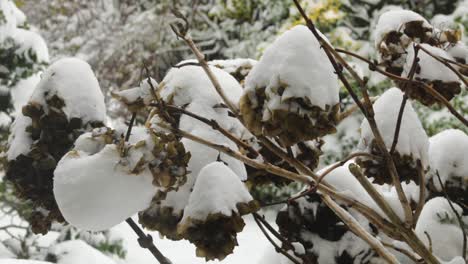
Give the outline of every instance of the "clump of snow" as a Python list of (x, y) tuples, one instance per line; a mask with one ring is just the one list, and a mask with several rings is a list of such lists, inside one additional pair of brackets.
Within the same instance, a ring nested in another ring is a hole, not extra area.
[(8, 142), (9, 147), (7, 151), (7, 158), (9, 161), (17, 158), (20, 154), (27, 155), (30, 151), (31, 145), (33, 141), (26, 129), (27, 127), (31, 126), (32, 121), (31, 118), (20, 114), (15, 120), (11, 126), (10, 130), (10, 134)]
[[(429, 155), (430, 166), (433, 173), (431, 173), (432, 177), (436, 177), (434, 174), (438, 172), (443, 183), (452, 177), (461, 177), (463, 182), (468, 182), (468, 157), (465, 152), (468, 148), (468, 136), (463, 131), (456, 129), (448, 129), (437, 134), (430, 138)], [(441, 187), (437, 178), (433, 180), (436, 187), (440, 190)]]
[[(425, 233), (426, 231), (431, 238), (432, 244), (432, 249), (435, 255), (445, 261), (449, 261), (458, 256), (462, 256), (463, 250), (463, 233), (458, 223), (455, 213), (451, 208), (448, 201), (442, 197), (436, 197), (426, 202), (416, 225), (415, 231), (419, 238), (424, 242), (426, 246), (429, 246), (429, 241)], [(459, 205), (452, 203), (459, 214), (461, 215), (463, 210)]]
[[(458, 77), (455, 73), (442, 63), (438, 61), (430, 55), (421, 49), (418, 53), (418, 60), (419, 70), (415, 72), (414, 79), (436, 80), (440, 80), (444, 82), (457, 82), (459, 81)], [(439, 48), (426, 44), (420, 44), (423, 48), (427, 50), (434, 55), (450, 60), (455, 61), (453, 57), (445, 51)], [(403, 69), (403, 75), (408, 76), (412, 65), (414, 61), (414, 47), (411, 45), (408, 49), (407, 59)]]
[(208, 61), (209, 65), (212, 65), (221, 69), (227, 72), (233, 76), (239, 81), (243, 81), (250, 71), (257, 63), (257, 61), (252, 59), (247, 58), (245, 59), (241, 58), (235, 58), (237, 59), (219, 60)]
[(447, 53), (454, 58), (460, 62), (466, 64), (468, 61), (468, 48), (464, 43), (460, 41), (453, 45), (451, 45), (448, 47), (447, 48)]
[(384, 13), (380, 16), (376, 26), (375, 33), (375, 40), (376, 46), (380, 45), (385, 35), (393, 31), (399, 32), (404, 30), (404, 25), (409, 22), (418, 21), (422, 22), (422, 26), (428, 28), (432, 27), (426, 19), (420, 15), (412, 11), (408, 10), (391, 10)]
[[(302, 25), (299, 25), (286, 32), (274, 41), (272, 45), (267, 49), (261, 59), (253, 68), (246, 79), (245, 88), (245, 92), (249, 94), (254, 94), (256, 89), (265, 88), (265, 95), (269, 99), (269, 103), (264, 108), (265, 116), (269, 110), (278, 109), (284, 107), (283, 101), (293, 98), (303, 98), (305, 101), (324, 109), (328, 106), (333, 106), (339, 102), (339, 84), (333, 68), (320, 44), (308, 28)], [(288, 86), (280, 96), (277, 90), (282, 83)]]
[(200, 172), (195, 183), (193, 190), (190, 196), (189, 201), (184, 211), (183, 218), (180, 223), (184, 223), (189, 218), (203, 221), (211, 214), (221, 213), (222, 215), (229, 216), (233, 213), (239, 212), (236, 206), (239, 203), (247, 203), (253, 200), (253, 199), (247, 189), (234, 172), (222, 162), (214, 162), (205, 166)]
[(69, 119), (74, 117), (82, 119), (83, 123), (96, 120), (104, 121), (106, 117), (106, 110), (104, 102), (104, 97), (99, 86), (99, 84), (89, 64), (80, 59), (74, 58), (64, 58), (57, 61), (47, 68), (47, 70), (42, 74), (42, 78), (33, 93), (29, 102), (41, 104), (47, 113), (48, 109), (46, 101), (56, 95), (64, 101), (65, 105), (63, 111)]
[(154, 98), (152, 89), (154, 88), (156, 91), (158, 84), (154, 79), (150, 78), (151, 86), (149, 82), (148, 84), (148, 79), (143, 80), (138, 87), (135, 87), (130, 89), (114, 92), (112, 92), (112, 96), (123, 102), (125, 104), (130, 107), (134, 106), (139, 107), (147, 106)]
[(132, 176), (119, 165), (120, 154), (115, 145), (108, 145), (99, 152), (93, 155), (81, 151), (70, 152), (60, 160), (54, 174), (54, 194), (58, 205), (65, 219), (71, 224), (84, 230), (97, 231), (104, 230), (117, 224), (134, 214), (148, 207), (156, 191), (152, 184), (152, 176), (148, 169), (142, 175)]
[[(176, 105), (181, 106), (191, 103), (205, 104), (211, 106), (222, 103), (223, 102), (202, 67), (189, 65), (178, 68), (172, 68), (164, 78), (160, 85), (160, 94), (163, 99)], [(214, 66), (209, 67), (218, 80), (226, 95), (232, 102), (238, 102), (242, 92), (242, 88), (235, 78), (226, 72)]]
[[(401, 154), (410, 156), (416, 160), (420, 160), (424, 168), (428, 166), (428, 157), (429, 139), (412, 105), (410, 100), (408, 100), (404, 109), (401, 124), (396, 150)], [(377, 126), (382, 136), (387, 149), (390, 150), (392, 145), (401, 102), (404, 94), (397, 88), (390, 88), (379, 97), (373, 105), (374, 109)], [(374, 136), (367, 120), (363, 120), (361, 127), (361, 137), (358, 148), (362, 150), (366, 150), (370, 151), (371, 143), (374, 139)]]
[[(144, 154), (138, 151), (131, 152), (128, 159), (122, 159), (120, 150), (116, 144), (103, 144), (99, 131), (92, 131), (96, 134), (86, 133), (80, 136), (77, 140), (76, 148), (68, 153), (60, 160), (54, 173), (54, 195), (60, 210), (67, 222), (81, 229), (95, 231), (104, 230), (117, 224), (136, 213), (148, 207), (157, 190), (152, 184), (153, 178), (151, 171), (146, 167), (139, 173), (134, 173), (136, 155), (141, 159)], [(133, 140), (147, 142), (146, 137), (150, 137), (143, 129), (135, 128), (133, 136)], [(101, 133), (107, 133), (102, 128)]]
[(70, 224), (85, 230), (97, 231), (106, 229), (117, 224), (138, 212), (147, 209), (153, 201), (158, 202), (165, 197), (165, 193), (177, 189), (186, 182), (187, 166), (190, 156), (174, 135), (155, 131), (144, 127), (134, 127), (129, 141), (124, 143), (118, 132), (108, 128), (100, 128), (80, 136), (75, 143), (75, 148), (67, 153), (59, 162), (54, 172), (54, 194), (58, 205), (64, 217)]

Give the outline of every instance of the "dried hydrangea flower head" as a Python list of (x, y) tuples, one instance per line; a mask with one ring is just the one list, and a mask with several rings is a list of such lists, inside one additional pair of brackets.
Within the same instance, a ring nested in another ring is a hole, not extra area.
[(168, 134), (143, 127), (134, 127), (129, 142), (124, 142), (120, 132), (107, 128), (100, 128), (79, 137), (75, 143), (75, 147), (61, 159), (54, 173), (54, 192), (58, 205), (66, 220), (71, 224), (85, 230), (96, 231), (107, 229), (140, 211), (147, 209), (152, 201), (164, 199), (167, 192), (175, 190), (185, 183), (187, 171), (186, 167), (190, 158), (190, 154), (186, 152), (182, 143), (172, 134)]
[(408, 10), (392, 10), (384, 13), (380, 16), (375, 29), (375, 45), (380, 57), (381, 63), (385, 66), (386, 70), (397, 75), (401, 74), (403, 70), (403, 66), (406, 60), (406, 50), (412, 42), (421, 43), (426, 43), (430, 42), (433, 35), (433, 28), (425, 18), (415, 12)]
[[(403, 112), (399, 135), (395, 150), (392, 154), (401, 182), (406, 182), (413, 181), (419, 184), (418, 169), (426, 170), (428, 166), (428, 156), (429, 140), (416, 113), (413, 108), (410, 101), (408, 101)], [(382, 135), (386, 148), (390, 151), (392, 146), (401, 102), (404, 94), (397, 88), (391, 88), (382, 94), (373, 105), (375, 113), (375, 119), (379, 130)], [(375, 183), (382, 184), (392, 184), (392, 179), (384, 161), (382, 160), (375, 160), (368, 157), (360, 157), (355, 160), (363, 169), (366, 176), (372, 177)], [(379, 157), (383, 156), (374, 139), (374, 135), (367, 120), (364, 120), (361, 125), (361, 135), (358, 150), (370, 153)]]
[(65, 58), (53, 63), (43, 74), (42, 79), (35, 89), (29, 101), (12, 126), (8, 152), (8, 166), (5, 179), (13, 184), (16, 192), (19, 197), (32, 202), (33, 206), (31, 216), (24, 216), (32, 225), (33, 232), (46, 234), (50, 227), (51, 223), (55, 220), (62, 222), (63, 218), (57, 207), (52, 191), (53, 181), (53, 172), (58, 162), (71, 147), (78, 136), (88, 130), (102, 126), (106, 118), (104, 99), (97, 80), (89, 65), (82, 60), (71, 58)]
[[(461, 84), (457, 75), (449, 68), (424, 51), (420, 50), (417, 55), (416, 70), (413, 79), (420, 81), (432, 87), (446, 99), (450, 101), (453, 97), (461, 92)], [(409, 98), (417, 100), (423, 104), (429, 106), (435, 103), (439, 102), (435, 97), (431, 95), (423, 85), (418, 84), (410, 85), (406, 85), (403, 83), (398, 83), (399, 87), (408, 87), (405, 91)], [(448, 60), (455, 61), (455, 59), (448, 53), (442, 49), (425, 44), (420, 45), (434, 55)], [(415, 59), (414, 51), (414, 47), (410, 46), (407, 50), (407, 60), (403, 69), (403, 75), (408, 76)]]
[(191, 193), (189, 201), (184, 211), (183, 217), (178, 227), (178, 232), (185, 238), (194, 243), (197, 248), (196, 253), (198, 257), (205, 257), (206, 260), (223, 259), (232, 252), (237, 243), (236, 234), (241, 232), (245, 224), (241, 216), (257, 211), (259, 208), (258, 202), (254, 201), (252, 197), (237, 175), (228, 167), (223, 162), (214, 162), (207, 165), (200, 171), (192, 193)]
[(324, 51), (320, 48), (320, 44), (305, 26), (299, 25), (287, 31), (278, 38), (274, 42), (265, 52), (263, 56), (250, 72), (246, 79), (244, 93), (240, 101), (240, 110), (245, 125), (256, 135), (263, 135), (279, 138), (281, 145), (290, 146), (301, 141), (312, 140), (335, 131), (339, 109), (339, 84), (333, 69)]

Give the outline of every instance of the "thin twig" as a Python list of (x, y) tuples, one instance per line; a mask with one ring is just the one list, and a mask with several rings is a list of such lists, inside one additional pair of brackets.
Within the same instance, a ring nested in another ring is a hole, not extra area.
[(426, 231), (424, 231), (424, 233), (426, 237), (428, 240), (429, 244), (429, 248), (430, 252), (433, 252), (433, 246), (432, 239), (428, 232)]
[(404, 111), (408, 97), (407, 97), (406, 93), (404, 93), (400, 107), (399, 114), (398, 114), (396, 126), (392, 143), (390, 151), (390, 154), (393, 154), (396, 148), (397, 142), (398, 144), (399, 133), (401, 128), (401, 124), (403, 116)]
[(268, 240), (273, 246), (278, 253), (280, 253), (286, 257), (291, 261), (296, 264), (302, 264), (297, 259), (290, 255), (287, 251), (276, 244), (276, 243), (270, 236), (265, 229), (261, 222), (254, 216), (254, 219), (260, 229), (265, 236)]
[(456, 217), (461, 229), (463, 234), (463, 249), (462, 251), (463, 259), (466, 259), (467, 250), (467, 234), (465, 230), (464, 223), (459, 213), (455, 208), (453, 204), (448, 195), (446, 188), (441, 179), (440, 175), (438, 171), (436, 171), (436, 173), (439, 183), (440, 184), (445, 197), (449, 204)]
[(418, 161), (417, 165), (417, 169), (419, 180), (419, 199), (414, 215), (414, 225), (415, 227), (418, 220), (422, 210), (425, 204), (426, 189), (425, 182), (425, 174), (424, 169), (420, 161)]
[(403, 116), (404, 111), (408, 97), (406, 92), (408, 88), (412, 89), (411, 85), (411, 81), (412, 81), (417, 68), (418, 62), (418, 57), (419, 48), (415, 47), (414, 48), (414, 55), (413, 62), (411, 66), (410, 70), (407, 76), (410, 82), (405, 82), (402, 87), (403, 92), (403, 96), (398, 116), (395, 130), (393, 140), (390, 151), (390, 154), (393, 154), (396, 148), (397, 142), (398, 142), (399, 134), (401, 128), (401, 124)]
[(160, 264), (172, 264), (172, 262), (161, 253), (158, 248), (154, 245), (153, 240), (151, 235), (147, 234), (145, 234), (139, 226), (134, 222), (132, 218), (127, 218), (126, 221), (128, 224), (137, 235), (138, 237), (138, 242), (140, 246), (141, 247), (149, 250), (157, 260)]

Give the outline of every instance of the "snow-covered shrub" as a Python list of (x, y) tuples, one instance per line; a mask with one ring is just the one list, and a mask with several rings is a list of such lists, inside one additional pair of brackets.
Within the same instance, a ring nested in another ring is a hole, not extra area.
[(102, 126), (106, 117), (104, 99), (97, 81), (89, 65), (81, 60), (70, 58), (65, 58), (54, 63), (44, 72), (29, 101), (23, 108), (23, 113), (18, 116), (12, 126), (7, 155), (8, 161), (5, 179), (12, 183), (18, 196), (33, 203), (32, 212), (26, 218), (31, 223), (34, 233), (47, 233), (53, 220), (64, 221), (57, 207), (52, 191), (54, 169), (61, 158), (72, 146), (76, 138), (87, 130)]
[(207, 260), (219, 259), (221, 260), (233, 252), (234, 247), (238, 244), (236, 237), (237, 233), (241, 232), (245, 224), (241, 216), (252, 213), (258, 210), (259, 205), (252, 197), (237, 175), (228, 167), (221, 162), (213, 162), (202, 168), (198, 176), (181, 221), (178, 227), (178, 232), (185, 238), (194, 243), (197, 247), (196, 253), (198, 257), (203, 257)]
[(265, 52), (261, 59), (253, 68), (246, 79), (245, 90), (240, 102), (240, 109), (245, 125), (256, 135), (264, 135), (272, 137), (278, 137), (282, 146), (291, 146), (300, 141), (311, 140), (325, 135), (334, 132), (337, 121), (337, 114), (339, 110), (339, 87), (337, 78), (333, 73), (332, 65), (328, 61), (325, 52), (320, 49), (320, 44), (305, 26), (299, 25), (281, 35)]
[[(186, 110), (217, 122), (222, 127), (240, 137), (245, 131), (236, 118), (230, 116), (228, 111), (222, 104), (222, 99), (216, 92), (213, 86), (201, 67), (189, 65), (171, 69), (159, 85), (158, 94), (166, 104), (182, 107)], [(188, 202), (198, 174), (204, 166), (219, 159), (227, 163), (229, 168), (243, 181), (247, 178), (245, 166), (239, 161), (229, 156), (184, 138), (180, 140), (184, 145), (185, 149), (192, 154), (188, 166), (187, 182), (176, 191), (169, 192), (164, 200), (152, 203), (150, 207), (139, 214), (139, 220), (142, 225), (152, 230), (156, 230), (172, 239), (181, 239), (182, 237), (177, 231), (177, 224), (181, 221), (184, 210)], [(211, 142), (228, 146), (233, 149), (238, 149), (235, 144), (209, 126), (186, 115), (176, 116), (178, 128), (200, 137), (210, 139)], [(227, 96), (233, 101), (237, 101), (242, 92), (242, 88), (235, 78), (224, 71), (215, 67), (210, 67), (220, 82)], [(160, 119), (157, 115), (149, 123), (157, 129)]]
[[(468, 136), (462, 131), (455, 129), (448, 129), (430, 138), (429, 155), (429, 161), (431, 168), (427, 182), (428, 188), (430, 192), (430, 196), (443, 196), (444, 194), (442, 187), (440, 184), (438, 177), (440, 177), (440, 180), (444, 185), (448, 195), (452, 201), (459, 202), (466, 205), (468, 201), (468, 156), (465, 154), (468, 147)], [(465, 207), (463, 212), (467, 212), (467, 208)]]
[[(410, 101), (408, 101), (403, 112), (400, 129), (395, 150), (392, 154), (399, 176), (399, 180), (407, 182), (413, 181), (419, 184), (418, 169), (426, 170), (428, 166), (428, 156), (429, 140), (412, 106)], [(393, 143), (400, 107), (403, 97), (403, 93), (397, 88), (391, 88), (381, 95), (374, 104), (375, 118), (378, 128), (383, 138), (386, 148), (390, 151)], [(392, 179), (381, 152), (375, 141), (374, 135), (367, 120), (364, 120), (361, 125), (361, 138), (359, 144), (358, 149), (375, 155), (382, 160), (375, 160), (368, 157), (358, 157), (357, 162), (364, 170), (365, 175), (373, 178), (374, 183), (385, 184), (383, 183), (392, 184)]]

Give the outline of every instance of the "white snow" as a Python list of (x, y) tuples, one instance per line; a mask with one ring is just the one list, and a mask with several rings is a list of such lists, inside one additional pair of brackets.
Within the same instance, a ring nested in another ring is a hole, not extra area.
[(138, 87), (135, 87), (130, 89), (114, 92), (113, 93), (117, 98), (128, 104), (135, 103), (140, 100), (144, 105), (148, 105), (154, 98), (153, 97), (152, 90), (151, 92), (152, 86), (155, 90), (158, 88), (158, 84), (154, 79), (150, 78), (151, 85), (149, 84), (147, 78), (143, 80)]
[(41, 74), (42, 73), (38, 72), (24, 79), (20, 79), (17, 84), (13, 87), (11, 89), (12, 102), (15, 110), (14, 116), (20, 116), (23, 106), (26, 105), (37, 84), (41, 81)]
[(0, 259), (0, 264), (52, 264), (51, 262), (47, 262), (31, 260), (13, 259)]
[(32, 124), (32, 121), (30, 117), (27, 117), (20, 113), (15, 120), (11, 126), (10, 131), (10, 135), (8, 141), (7, 159), (10, 161), (15, 159), (21, 154), (25, 155), (29, 153), (31, 145), (33, 142), (28, 132), (26, 132), (26, 128)]
[(87, 244), (81, 240), (70, 240), (53, 246), (49, 251), (51, 253), (57, 256), (58, 264), (115, 264), (115, 262), (111, 259), (96, 249)]
[[(415, 72), (414, 78), (417, 78), (431, 80), (440, 80), (446, 82), (458, 82), (459, 80), (457, 75), (442, 63), (438, 61), (430, 55), (422, 50), (421, 49), (418, 53), (420, 72)], [(431, 46), (427, 44), (419, 44), (424, 48), (430, 52), (434, 55), (454, 61), (456, 60), (445, 51), (439, 48)], [(409, 73), (414, 60), (414, 48), (411, 44), (407, 51), (407, 56), (406, 62), (403, 69), (403, 75), (407, 77)]]
[[(463, 177), (467, 182), (468, 178), (468, 155), (466, 155), (468, 147), (468, 136), (463, 131), (456, 129), (448, 129), (437, 134), (430, 138), (429, 155), (429, 159), (432, 172), (431, 176), (436, 177), (435, 174), (438, 171), (442, 182), (445, 183), (450, 177), (454, 176)], [(436, 187), (440, 189), (440, 185), (438, 179), (434, 178), (434, 183)]]
[(11, 37), (18, 43), (20, 43), (20, 48), (15, 52), (19, 53), (23, 53), (27, 56), (27, 51), (31, 49), (37, 56), (37, 62), (49, 62), (49, 55), (47, 46), (45, 41), (40, 35), (33, 31), (27, 30), (20, 28), (16, 28)]
[[(285, 107), (283, 101), (293, 98), (301, 98), (325, 110), (325, 105), (332, 106), (339, 102), (339, 84), (333, 68), (322, 48), (317, 40), (307, 27), (302, 25), (298, 25), (287, 31), (274, 41), (272, 45), (268, 47), (260, 60), (252, 69), (246, 79), (245, 86), (245, 93), (253, 95), (256, 89), (265, 87), (265, 93), (269, 101), (268, 108), (273, 109)], [(280, 97), (277, 93), (277, 90), (281, 84), (285, 84), (288, 86)], [(269, 110), (264, 108), (264, 112)]]
[(376, 26), (375, 33), (375, 45), (378, 46), (383, 41), (384, 35), (392, 31), (402, 31), (405, 24), (409, 22), (416, 21), (422, 21), (424, 27), (432, 27), (429, 23), (425, 18), (418, 14), (412, 11), (408, 10), (391, 10), (384, 13), (380, 16)]
[[(395, 149), (402, 155), (408, 155), (417, 160), (419, 159), (424, 168), (428, 166), (428, 154), (429, 142), (428, 137), (417, 115), (412, 106), (411, 101), (408, 99), (403, 113), (398, 141)], [(396, 88), (390, 88), (379, 97), (373, 105), (374, 109), (377, 126), (383, 138), (386, 147), (390, 150), (393, 140), (400, 107), (403, 95), (400, 89)], [(362, 150), (366, 150), (370, 151), (370, 144), (374, 136), (367, 120), (363, 120), (361, 127), (361, 137), (358, 148)]]
[(211, 65), (217, 67), (231, 74), (238, 72), (242, 75), (246, 75), (251, 68), (256, 65), (258, 61), (248, 58), (235, 58), (237, 59), (217, 60), (213, 60), (208, 62), (210, 66)]
[(468, 64), (468, 46), (462, 42), (458, 42), (454, 45), (451, 45), (447, 47), (447, 53), (454, 58), (458, 58), (463, 59), (465, 60), (465, 64)]
[(247, 203), (253, 200), (245, 185), (240, 181), (238, 176), (228, 167), (223, 162), (214, 162), (205, 166), (200, 172), (198, 176), (183, 215), (182, 224), (190, 218), (203, 221), (211, 214), (221, 213), (226, 216), (231, 216), (232, 212), (237, 213), (236, 203)]
[[(213, 106), (223, 102), (202, 67), (198, 66), (184, 66), (180, 68), (173, 68), (170, 70), (162, 81), (160, 93), (162, 98), (167, 102), (173, 95), (174, 104), (178, 106), (182, 106), (189, 103), (198, 103)], [(218, 80), (222, 88), (226, 95), (231, 101), (237, 103), (242, 93), (242, 88), (235, 78), (225, 71), (211, 65), (210, 68)]]
[[(424, 242), (426, 246), (429, 246), (429, 242), (427, 236), (423, 233), (427, 232), (431, 238), (432, 242), (432, 248), (435, 255), (445, 261), (449, 261), (457, 256), (461, 256), (463, 251), (463, 233), (457, 221), (455, 213), (452, 210), (447, 200), (442, 197), (436, 197), (426, 202), (416, 225), (415, 231), (419, 238)], [(462, 214), (462, 208), (456, 204), (452, 203), (460, 215)]]
[(84, 123), (91, 121), (105, 121), (106, 117), (106, 110), (104, 101), (104, 97), (99, 86), (99, 84), (89, 64), (82, 60), (75, 58), (65, 58), (57, 61), (48, 67), (46, 71), (42, 74), (42, 79), (36, 87), (31, 97), (30, 102), (36, 102), (42, 105), (48, 111), (45, 100), (55, 95), (63, 99), (65, 103), (63, 110), (69, 119), (73, 117), (81, 118)]
[[(97, 153), (88, 153), (82, 150), (73, 150), (68, 153), (60, 160), (54, 173), (54, 195), (60, 210), (67, 221), (71, 224), (84, 230), (97, 231), (108, 229), (149, 206), (152, 199), (157, 190), (152, 184), (153, 177), (147, 166), (139, 174), (132, 174), (131, 171), (136, 162), (146, 154), (136, 148), (132, 148), (127, 159), (122, 159), (116, 145), (108, 143)], [(90, 140), (85, 143), (84, 137), (90, 137), (90, 133), (86, 133), (79, 138), (79, 148), (95, 152), (96, 148), (89, 147)], [(95, 142), (99, 147), (103, 143)], [(133, 138), (140, 138), (137, 133)]]

